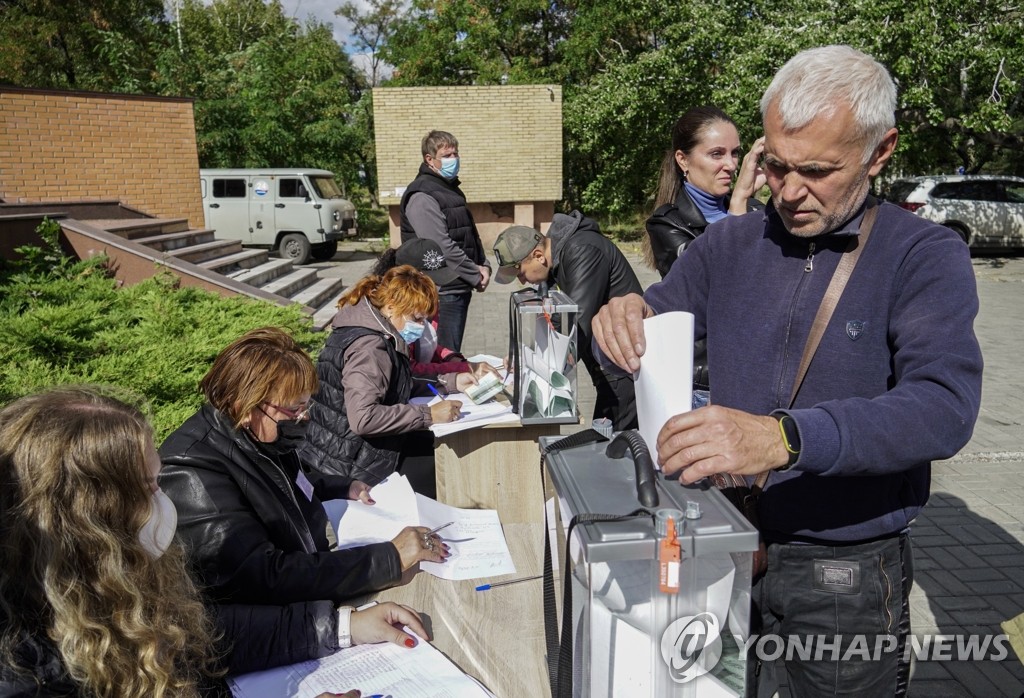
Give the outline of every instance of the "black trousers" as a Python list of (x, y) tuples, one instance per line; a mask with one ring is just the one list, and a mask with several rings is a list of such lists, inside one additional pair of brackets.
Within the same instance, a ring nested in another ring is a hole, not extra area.
[(799, 698), (832, 695), (855, 695), (859, 698), (905, 696), (908, 687), (910, 663), (906, 649), (910, 631), (909, 597), (913, 581), (912, 549), (908, 532), (892, 538), (855, 545), (827, 546), (793, 544), (772, 544), (768, 546), (768, 571), (754, 588), (755, 620), (760, 610), (760, 650), (747, 655), (757, 682), (757, 690), (749, 694), (766, 698), (778, 691), (780, 698)]
[(596, 391), (596, 397), (593, 418), (607, 418), (611, 420), (616, 431), (634, 429), (638, 427), (634, 382), (630, 376), (616, 377), (608, 376), (598, 371), (594, 380)]
[(409, 433), (405, 436), (397, 469), (398, 472), (406, 476), (412, 489), (418, 493), (436, 500), (436, 469), (434, 455), (434, 434), (428, 430), (422, 430)]

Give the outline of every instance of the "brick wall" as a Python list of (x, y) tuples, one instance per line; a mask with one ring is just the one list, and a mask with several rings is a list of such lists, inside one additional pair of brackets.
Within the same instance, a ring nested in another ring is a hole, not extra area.
[(406, 186), (413, 180), (422, 161), (421, 140), (432, 129), (450, 131), (459, 140), (461, 187), (470, 203), (487, 250), (499, 232), (514, 222), (546, 229), (553, 211), (553, 202), (562, 199), (562, 93), (559, 85), (527, 85), (523, 86), (493, 86), (374, 88), (373, 95), (376, 155), (380, 202), (390, 207), (392, 243), (397, 244), (397, 205)]
[(0, 87), (0, 199), (10, 202), (90, 200), (114, 199), (159, 217), (187, 217), (192, 227), (202, 227), (204, 221), (199, 184), (199, 170), (192, 105), (189, 99), (25, 89)]

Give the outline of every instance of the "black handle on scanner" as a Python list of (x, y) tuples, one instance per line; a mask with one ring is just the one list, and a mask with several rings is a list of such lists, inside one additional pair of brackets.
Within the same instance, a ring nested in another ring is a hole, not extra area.
[(611, 458), (623, 458), (628, 448), (632, 454), (634, 462), (636, 478), (637, 497), (640, 504), (648, 508), (658, 506), (659, 498), (655, 483), (656, 479), (654, 465), (648, 447), (643, 439), (636, 430), (626, 430), (618, 434), (606, 448), (606, 455)]

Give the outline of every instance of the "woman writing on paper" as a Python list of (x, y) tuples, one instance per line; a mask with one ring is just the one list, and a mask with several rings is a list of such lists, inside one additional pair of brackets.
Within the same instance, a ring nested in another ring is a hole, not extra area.
[[(424, 324), (424, 332), (418, 340), (409, 344), (410, 365), (414, 379), (432, 379), (441, 374), (470, 372), (478, 381), (491, 372), (500, 380), (501, 372), (486, 362), (468, 362), (462, 354), (440, 345), (438, 341), (438, 314), (436, 313)], [(447, 265), (442, 249), (435, 241), (423, 238), (413, 238), (397, 248), (389, 248), (381, 254), (372, 270), (371, 275), (382, 276), (389, 270), (397, 266), (408, 265), (428, 276), (438, 288), (456, 279), (458, 274)]]
[[(332, 332), (317, 360), (318, 390), (314, 393), (310, 407), (309, 435), (299, 454), (305, 464), (322, 472), (338, 474), (374, 485), (397, 470), (406, 475), (415, 491), (434, 497), (433, 435), (427, 430), (433, 424), (450, 422), (458, 418), (461, 402), (440, 399), (431, 404), (408, 404), (415, 387), (407, 347), (422, 336), (425, 323), (437, 311), (438, 297), (434, 281), (407, 264), (390, 269), (382, 275), (367, 275), (339, 300), (339, 310), (332, 323)], [(448, 390), (465, 390), (477, 381), (470, 372), (440, 374), (434, 389), (445, 395)], [(423, 383), (421, 394), (430, 395)]]
[(321, 500), (345, 498), (370, 502), (366, 484), (348, 478), (303, 471), (296, 453), (308, 425), (308, 400), (317, 387), (316, 369), (306, 353), (288, 334), (274, 327), (250, 331), (223, 350), (199, 385), (207, 403), (164, 441), (159, 452), (164, 465), (159, 484), (178, 510), (178, 532), (209, 603), (217, 610), (219, 626), (232, 653), (229, 669), (233, 674), (325, 656), (350, 644), (382, 641), (415, 642), (390, 624), (403, 622), (419, 633), (423, 630), (415, 613), (391, 603), (358, 612), (336, 605), (349, 598), (396, 584), (404, 571), (423, 560), (441, 562), (449, 555), (445, 545), (424, 527), (407, 527), (390, 542), (339, 550)]

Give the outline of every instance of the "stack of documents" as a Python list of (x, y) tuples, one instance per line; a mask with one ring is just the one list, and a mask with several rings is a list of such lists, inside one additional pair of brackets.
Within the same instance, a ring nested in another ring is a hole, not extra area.
[(437, 577), (450, 580), (469, 580), (513, 573), (515, 569), (496, 510), (462, 510), (414, 493), (405, 476), (395, 473), (373, 488), (369, 493), (376, 503), (368, 505), (358, 501), (340, 500), (324, 503), (337, 535), (340, 549), (393, 540), (406, 526), (424, 526), (432, 529), (444, 527), (438, 534), (450, 548), (451, 556), (443, 563), (421, 562), (420, 569)]
[[(492, 695), (472, 678), (464, 674), (446, 657), (426, 641), (420, 640), (415, 648), (405, 648), (389, 643), (359, 646), (343, 650), (325, 658), (243, 675), (228, 680), (234, 698), (315, 698), (325, 692), (333, 693), (359, 689), (363, 696), (382, 695), (398, 698), (486, 698)], [(405, 632), (415, 635), (408, 627)]]

